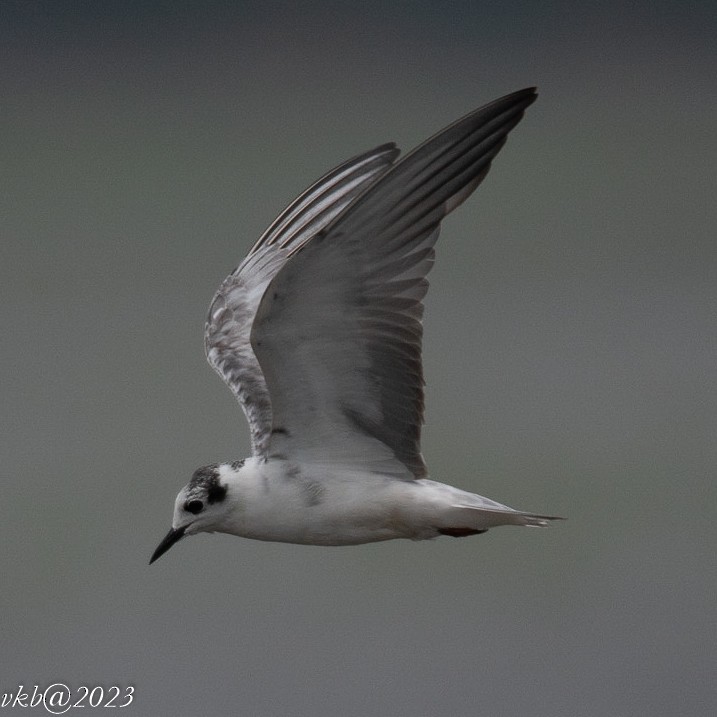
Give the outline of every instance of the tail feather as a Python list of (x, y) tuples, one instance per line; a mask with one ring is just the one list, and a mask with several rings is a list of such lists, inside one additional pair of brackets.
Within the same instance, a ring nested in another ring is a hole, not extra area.
[(551, 521), (563, 519), (556, 516), (545, 516), (511, 509), (506, 507), (505, 509), (478, 507), (462, 505), (453, 505), (445, 514), (446, 525), (442, 525), (441, 529), (482, 531), (503, 525), (513, 525), (533, 527), (547, 527)]

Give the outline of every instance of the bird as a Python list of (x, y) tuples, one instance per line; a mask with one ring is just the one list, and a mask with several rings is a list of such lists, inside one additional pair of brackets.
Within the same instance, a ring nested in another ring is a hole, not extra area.
[(471, 195), (488, 173), (493, 160), (538, 94), (531, 86), (499, 98), (457, 120), (399, 159), (400, 150), (391, 142), (349, 159), (324, 175), (292, 202), (259, 238), (241, 264), (222, 282), (211, 303), (205, 325), (205, 349), (208, 362), (225, 382), (246, 414), (251, 436), (251, 457), (198, 468), (176, 498), (171, 528), (151, 557), (151, 564), (185, 536), (215, 531), (258, 540), (325, 546), (354, 545), (401, 538), (416, 540), (477, 535), (499, 525), (545, 526), (558, 518), (516, 510), (493, 500), (429, 478), (420, 443), (424, 409), (424, 381), (422, 365), (423, 304), (442, 219)]

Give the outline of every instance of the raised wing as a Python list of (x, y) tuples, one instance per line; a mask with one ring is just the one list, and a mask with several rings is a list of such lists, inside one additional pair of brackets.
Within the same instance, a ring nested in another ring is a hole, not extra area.
[(423, 299), (428, 287), (426, 276), (432, 265), (440, 221), (472, 193), (489, 170), (490, 163), (537, 94), (530, 88), (508, 95), (464, 117), (417, 148), (371, 184), (317, 235), (290, 250), (289, 257), (265, 290), (251, 333), (251, 342), (265, 378), (274, 414), (269, 456), (288, 456), (309, 462), (368, 467), (406, 479), (425, 477), (426, 469), (420, 450), (420, 434), (423, 415), (423, 381), (421, 355)]
[(387, 144), (349, 160), (325, 175), (291, 203), (259, 239), (240, 266), (221, 284), (211, 303), (205, 329), (205, 350), (209, 363), (227, 384), (242, 406), (250, 427), (253, 455), (265, 456), (268, 449), (272, 423), (271, 401), (261, 369), (250, 344), (251, 325), (265, 289), (286, 261), (291, 251), (303, 245), (315, 234), (327, 226), (369, 183), (387, 170), (399, 153), (393, 144)]

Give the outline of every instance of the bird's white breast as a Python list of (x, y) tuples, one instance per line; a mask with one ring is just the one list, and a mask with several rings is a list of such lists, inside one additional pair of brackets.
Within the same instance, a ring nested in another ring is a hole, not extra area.
[(220, 479), (228, 484), (227, 500), (232, 501), (232, 509), (220, 531), (255, 539), (319, 545), (346, 545), (387, 540), (400, 537), (417, 539), (434, 536), (423, 535), (426, 509), (421, 500), (417, 482), (400, 480), (379, 474), (333, 469), (329, 466), (277, 460), (261, 461), (250, 459), (238, 470), (223, 465)]

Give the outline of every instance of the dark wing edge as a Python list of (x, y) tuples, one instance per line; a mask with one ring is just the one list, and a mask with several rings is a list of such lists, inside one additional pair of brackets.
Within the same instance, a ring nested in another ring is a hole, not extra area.
[(492, 161), (506, 142), (508, 134), (521, 120), (525, 111), (537, 98), (536, 88), (530, 87), (502, 97), (466, 115), (437, 133), (408, 153), (377, 181), (367, 188), (326, 227), (325, 233), (349, 233), (363, 227), (374, 216), (373, 229), (383, 232), (390, 231), (390, 237), (408, 241), (425, 232), (430, 232), (447, 214), (455, 209), (473, 192), (488, 173)]
[(264, 247), (276, 244), (284, 247), (300, 245), (326, 226), (330, 222), (365, 189), (367, 181), (386, 171), (401, 152), (393, 143), (387, 143), (351, 158), (328, 172), (297, 197), (272, 223), (259, 238), (247, 255), (250, 256)]

